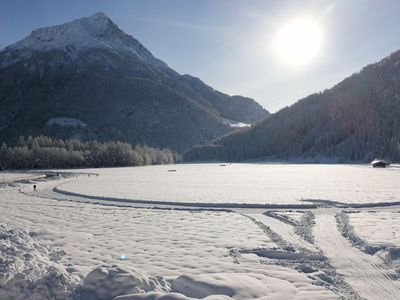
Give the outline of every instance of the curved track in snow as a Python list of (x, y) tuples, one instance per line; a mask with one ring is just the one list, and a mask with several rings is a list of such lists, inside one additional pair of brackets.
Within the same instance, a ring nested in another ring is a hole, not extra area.
[[(123, 206), (142, 207), (166, 207), (212, 209), (234, 210), (238, 209), (261, 210), (272, 210), (289, 209), (312, 210), (327, 207), (347, 208), (352, 209), (387, 208), (400, 206), (400, 202), (392, 202), (370, 203), (356, 204), (339, 202), (324, 200), (303, 200), (303, 203), (293, 204), (280, 204), (258, 203), (224, 203), (202, 202), (191, 202), (169, 201), (152, 200), (132, 199), (102, 196), (88, 195), (65, 190), (60, 187), (70, 181), (69, 180), (39, 188), (37, 192), (42, 194), (44, 197), (62, 200), (67, 200), (100, 204)], [(24, 193), (29, 194), (29, 192)]]

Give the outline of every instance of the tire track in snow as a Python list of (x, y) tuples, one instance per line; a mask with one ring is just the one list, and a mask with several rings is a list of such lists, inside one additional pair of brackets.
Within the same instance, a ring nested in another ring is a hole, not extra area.
[(367, 299), (399, 299), (400, 295), (400, 281), (390, 280), (390, 274), (381, 267), (382, 263), (379, 258), (366, 254), (351, 245), (340, 233), (337, 229), (334, 215), (336, 211), (330, 210), (321, 210), (316, 213), (315, 240), (317, 245), (330, 261), (338, 273), (342, 274), (347, 282), (363, 297)]

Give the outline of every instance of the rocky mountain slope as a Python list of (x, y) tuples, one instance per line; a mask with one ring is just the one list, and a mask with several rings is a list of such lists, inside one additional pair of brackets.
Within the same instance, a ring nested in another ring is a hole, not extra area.
[(20, 135), (34, 135), (43, 134), (59, 138), (76, 138), (81, 140), (96, 139), (101, 141), (118, 140), (133, 143), (142, 143), (158, 147), (169, 147), (175, 150), (182, 150), (194, 145), (205, 143), (234, 130), (235, 123), (253, 123), (267, 116), (268, 112), (252, 99), (236, 96), (232, 97), (217, 91), (203, 83), (200, 79), (187, 75), (181, 75), (169, 68), (167, 64), (156, 58), (137, 40), (122, 31), (107, 17), (101, 12), (92, 16), (80, 19), (61, 25), (34, 30), (28, 37), (0, 51), (0, 141), (13, 141)]

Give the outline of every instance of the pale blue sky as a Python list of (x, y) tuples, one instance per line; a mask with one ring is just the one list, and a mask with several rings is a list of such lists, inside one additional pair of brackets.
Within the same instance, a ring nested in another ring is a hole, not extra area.
[[(254, 0), (241, 1), (229, 0), (98, 0), (38, 0), (32, 1), (10, 0), (0, 0), (0, 49), (28, 35), (35, 28), (59, 24), (102, 11), (112, 19), (119, 27), (139, 40), (156, 56), (181, 73), (188, 73), (198, 77), (211, 86), (223, 92), (242, 95), (254, 98), (268, 110), (275, 111), (311, 93), (320, 91), (331, 86), (370, 63), (375, 62), (400, 48), (400, 1), (392, 0), (331, 0), (280, 1)], [(277, 31), (291, 20), (305, 15), (318, 21), (323, 35), (323, 42), (320, 54), (306, 66), (296, 68), (283, 64), (270, 49)]]

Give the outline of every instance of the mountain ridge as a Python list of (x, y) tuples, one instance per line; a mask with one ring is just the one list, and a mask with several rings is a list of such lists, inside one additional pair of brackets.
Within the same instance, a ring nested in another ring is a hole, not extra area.
[[(91, 48), (102, 48), (107, 47), (111, 49), (116, 48), (123, 51), (130, 52), (150, 64), (160, 67), (169, 67), (165, 63), (158, 59), (137, 40), (124, 32), (101, 11), (91, 16), (78, 19), (59, 25), (44, 27), (33, 30), (29, 36), (6, 47), (1, 51), (23, 51), (19, 58), (20, 59), (27, 57), (23, 50), (36, 51), (49, 51), (54, 49), (65, 48), (69, 51), (65, 52), (73, 58), (76, 58), (75, 51)], [(16, 62), (16, 60), (0, 62), (0, 64), (6, 65)]]
[[(238, 96), (231, 97), (208, 86), (199, 79), (188, 75), (181, 75), (157, 58), (137, 40), (124, 32), (101, 12), (88, 17), (79, 19), (60, 25), (36, 29), (27, 37), (7, 47), (0, 51), (0, 141), (14, 140), (20, 135), (36, 135), (43, 134), (58, 138), (97, 139), (101, 141), (116, 140), (132, 143), (144, 143), (154, 147), (167, 147), (181, 151), (194, 145), (206, 143), (235, 129), (224, 120), (228, 119), (235, 123), (254, 123), (267, 116), (268, 112), (252, 99)], [(49, 122), (53, 118), (75, 119), (75, 122)], [(71, 126), (74, 124), (85, 124), (86, 126)]]

